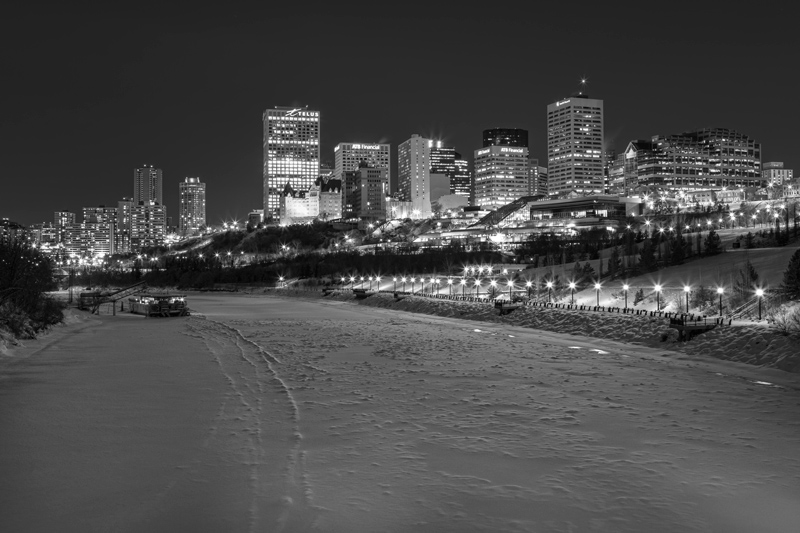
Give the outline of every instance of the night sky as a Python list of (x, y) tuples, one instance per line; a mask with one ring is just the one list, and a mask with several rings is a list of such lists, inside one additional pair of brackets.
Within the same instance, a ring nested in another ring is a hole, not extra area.
[(51, 5), (27, 3), (2, 10), (2, 97), (0, 215), (26, 225), (51, 220), (53, 211), (65, 209), (79, 213), (83, 206), (111, 205), (133, 194), (133, 168), (149, 163), (163, 169), (165, 202), (170, 216), (178, 214), (178, 182), (193, 175), (207, 183), (209, 224), (244, 216), (262, 203), (262, 111), (276, 105), (306, 105), (321, 112), (322, 160), (333, 163), (333, 147), (340, 142), (388, 142), (395, 146), (415, 133), (444, 140), (470, 159), (480, 145), (483, 128), (513, 127), (529, 129), (531, 153), (546, 167), (546, 105), (579, 89), (580, 78), (588, 78), (587, 94), (604, 100), (606, 143), (621, 152), (629, 140), (705, 127), (731, 127), (762, 143), (762, 161), (784, 161), (787, 167), (800, 170), (798, 108), (793, 102), (798, 89), (800, 40), (788, 8), (767, 8), (764, 2), (747, 4), (654, 2), (577, 4), (559, 3), (543, 8), (539, 2), (455, 3), (446, 8), (424, 3), (314, 3), (289, 2), (276, 10), (270, 1), (240, 9), (221, 3), (211, 8), (188, 5), (183, 9), (135, 3), (123, 5), (67, 2)]

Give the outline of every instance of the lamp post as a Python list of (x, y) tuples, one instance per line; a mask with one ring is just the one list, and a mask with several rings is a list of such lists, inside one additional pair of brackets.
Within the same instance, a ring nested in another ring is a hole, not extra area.
[(376, 289), (379, 293), (380, 291), (380, 285), (381, 277), (376, 275), (375, 277), (376, 285)]
[[(492, 287), (494, 289), (497, 285), (497, 281), (493, 279), (491, 280), (490, 281), (490, 287)], [(496, 296), (496, 293), (492, 290), (489, 294), (493, 296)]]
[(596, 290), (596, 294), (597, 298), (596, 300), (596, 304), (599, 308), (599, 293), (601, 288), (601, 284), (598, 282), (596, 282), (594, 286)]
[(280, 276), (279, 279), (281, 287), (282, 286), (284, 286), (284, 278), (285, 280), (284, 276)]
[(372, 285), (373, 277), (371, 276), (368, 277), (369, 283), (369, 289), (371, 292), (372, 288)]
[(758, 320), (760, 321), (762, 317), (762, 299), (764, 294), (764, 290), (760, 288), (756, 290), (756, 294), (758, 298)]
[(532, 287), (532, 282), (530, 281), (526, 281), (526, 285), (527, 293), (528, 298), (530, 299)]
[(448, 278), (447, 281), (447, 283), (449, 287), (449, 296), (452, 296), (453, 282), (452, 278)]
[(411, 294), (414, 294), (415, 290), (415, 277), (412, 277), (411, 280), (412, 285), (412, 289)]
[(573, 281), (572, 280), (569, 284), (569, 288), (571, 289), (571, 305), (574, 304), (574, 293), (576, 285), (577, 284)]
[(479, 297), (480, 284), (480, 280), (477, 278), (475, 278), (474, 283), (474, 285), (476, 289), (476, 297)]
[(553, 282), (552, 281), (548, 281), (546, 284), (548, 289), (548, 303), (552, 303), (551, 292), (553, 286)]
[(513, 280), (509, 279), (508, 278), (507, 283), (509, 290), (509, 301), (511, 301), (513, 297)]
[(354, 290), (354, 287), (355, 277), (353, 276), (350, 277), (351, 285), (351, 290)]
[(657, 284), (654, 287), (657, 297), (657, 311), (660, 311), (660, 297), (661, 285)]
[(464, 278), (461, 279), (462, 293), (462, 297), (466, 296), (465, 295), (465, 291), (467, 280)]
[(689, 295), (691, 290), (691, 286), (685, 285), (683, 291), (684, 289), (686, 301), (686, 312), (688, 315), (689, 311)]
[(403, 291), (405, 294), (406, 290), (406, 277), (402, 277), (401, 280), (403, 284)]
[(628, 284), (624, 284), (623, 287), (625, 302), (625, 310), (627, 310), (628, 294), (629, 286)]
[(723, 313), (722, 304), (722, 297), (724, 292), (724, 288), (722, 287), (717, 287), (717, 292), (719, 296), (719, 314), (721, 318)]
[(365, 279), (362, 275), (360, 278), (360, 288), (362, 288), (363, 290), (364, 282)]
[(396, 292), (397, 288), (397, 276), (393, 277), (393, 292)]

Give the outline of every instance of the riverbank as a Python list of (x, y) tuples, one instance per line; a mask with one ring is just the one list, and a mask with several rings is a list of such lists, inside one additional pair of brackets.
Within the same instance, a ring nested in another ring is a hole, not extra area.
[[(281, 296), (311, 299), (332, 299), (360, 305), (454, 318), (504, 323), (548, 331), (599, 338), (666, 349), (690, 355), (708, 356), (752, 365), (778, 369), (800, 374), (800, 355), (795, 347), (800, 339), (782, 334), (764, 324), (723, 326), (697, 336), (687, 342), (679, 342), (677, 330), (669, 328), (668, 320), (662, 317), (611, 314), (588, 311), (534, 307), (524, 307), (502, 317), (491, 304), (407, 296), (397, 301), (392, 294), (380, 293), (359, 300), (349, 291), (336, 291), (327, 296), (317, 291), (281, 289), (269, 293)], [(248, 291), (252, 294), (264, 294), (262, 290)]]

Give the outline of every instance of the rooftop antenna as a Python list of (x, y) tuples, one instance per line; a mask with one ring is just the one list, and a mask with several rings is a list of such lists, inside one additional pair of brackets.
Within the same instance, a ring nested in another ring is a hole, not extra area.
[(588, 83), (588, 79), (585, 75), (581, 77), (580, 82), (580, 89), (579, 94), (583, 95), (585, 91), (587, 83)]

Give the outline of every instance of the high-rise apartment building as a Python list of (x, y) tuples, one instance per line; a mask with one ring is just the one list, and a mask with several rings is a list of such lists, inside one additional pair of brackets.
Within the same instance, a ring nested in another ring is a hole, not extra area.
[(131, 251), (136, 252), (148, 247), (159, 246), (163, 245), (166, 231), (166, 211), (164, 206), (153, 201), (137, 203), (131, 207)]
[(399, 188), (398, 192), (402, 201), (409, 201), (412, 205), (412, 213), (415, 218), (428, 218), (431, 214), (430, 177), (430, 145), (429, 140), (421, 137), (417, 134), (413, 134), (411, 138), (399, 145), (398, 150), (398, 176)]
[(529, 155), (527, 147), (497, 146), (488, 146), (474, 151), (475, 179), (475, 190), (474, 205), (487, 210), (495, 210), (521, 197), (530, 195)]
[(279, 216), (281, 194), (288, 182), (295, 190), (309, 190), (319, 177), (320, 161), (320, 112), (303, 107), (299, 108), (275, 106), (275, 108), (264, 110), (263, 118), (263, 205), (265, 217)]
[(114, 248), (116, 253), (126, 254), (131, 252), (132, 211), (133, 203), (132, 198), (124, 198), (118, 202), (116, 223), (114, 239)]
[(206, 184), (200, 181), (200, 178), (194, 177), (186, 177), (183, 183), (179, 183), (179, 233), (185, 236), (199, 233), (201, 228), (206, 225)]
[(72, 212), (65, 210), (63, 211), (58, 211), (54, 212), (54, 225), (56, 229), (57, 237), (57, 243), (63, 243), (65, 240), (65, 229), (68, 225), (75, 224), (76, 220), (76, 215)]
[(163, 206), (162, 183), (162, 170), (155, 168), (151, 165), (146, 165), (141, 168), (134, 169), (134, 196), (133, 194), (134, 203), (153, 201)]
[(572, 194), (585, 195), (602, 193), (604, 189), (604, 174), (603, 151), (604, 136), (603, 115), (603, 100), (591, 99), (588, 95), (578, 94), (547, 105), (548, 171), (548, 195), (552, 197), (565, 197)]
[(768, 186), (781, 186), (793, 179), (793, 170), (784, 168), (784, 162), (763, 162), (761, 172), (762, 178)]
[(495, 128), (483, 130), (483, 147), (498, 146), (516, 147), (529, 148), (528, 139), (528, 131), (523, 129), (511, 128)]

